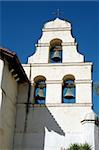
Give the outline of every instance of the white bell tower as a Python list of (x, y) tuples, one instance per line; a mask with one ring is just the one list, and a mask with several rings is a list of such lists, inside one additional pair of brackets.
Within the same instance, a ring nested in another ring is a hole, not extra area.
[(77, 52), (76, 44), (77, 46), (77, 44), (71, 34), (71, 24), (69, 22), (62, 20), (58, 18), (57, 18), (53, 21), (51, 21), (45, 24), (42, 30), (42, 36), (39, 41), (38, 39), (38, 44), (36, 46), (36, 53), (32, 56), (29, 58), (28, 63), (49, 63), (49, 50), (51, 45), (51, 41), (53, 40), (60, 39), (62, 47), (62, 52), (63, 56), (62, 63), (73, 62), (83, 62), (84, 60), (83, 56)]
[[(25, 121), (26, 132), (23, 133), (22, 128), (19, 130), (20, 126), (18, 126), (17, 130), (22, 131), (22, 134), (17, 134), (17, 132), (15, 138), (16, 146), (18, 142), (20, 149), (24, 144), (24, 147), (28, 149), (39, 150), (62, 150), (69, 147), (70, 143), (83, 143), (87, 142), (91, 145), (94, 150), (95, 146), (94, 137), (91, 140), (91, 135), (94, 136), (95, 125), (91, 125), (90, 119), (93, 119), (89, 117), (87, 124), (84, 118), (92, 109), (92, 81), (91, 77), (92, 63), (90, 62), (84, 62), (84, 56), (79, 53), (77, 49), (77, 44), (72, 36), (71, 31), (71, 24), (65, 20), (57, 18), (56, 19), (45, 24), (42, 30), (42, 35), (37, 44), (36, 45), (36, 51), (34, 55), (28, 58), (28, 64), (22, 64), (31, 82), (31, 86), (30, 91), (31, 89), (30, 101), (28, 105), (28, 112), (26, 122), (23, 117), (20, 120), (24, 123)], [(24, 107), (23, 109), (21, 104), (19, 108), (19, 116), (22, 116), (21, 110), (25, 114)], [(87, 129), (92, 131), (87, 133)]]
[[(92, 95), (91, 86), (92, 82), (91, 77), (91, 69), (92, 63), (85, 63), (84, 60), (84, 56), (80, 54), (77, 50), (77, 44), (71, 34), (71, 24), (68, 22), (57, 18), (53, 21), (51, 21), (45, 24), (43, 29), (42, 30), (42, 35), (36, 46), (36, 51), (34, 55), (30, 57), (29, 58), (27, 63), (32, 64), (33, 68), (31, 77), (31, 79), (34, 84), (34, 78), (40, 75), (45, 77), (46, 79), (46, 98), (45, 103), (57, 103), (61, 104), (62, 102), (62, 91), (63, 79), (68, 79), (72, 80), (73, 79), (75, 83), (75, 96), (76, 104), (78, 103), (83, 104), (85, 103), (91, 105), (92, 99), (91, 100)], [(54, 49), (55, 45), (57, 49), (57, 47), (61, 47), (61, 56), (59, 52), (57, 57), (61, 57), (61, 61), (57, 61), (53, 62), (50, 57), (54, 58), (52, 50), (51, 52), (52, 47)], [(53, 55), (49, 54), (52, 52)]]

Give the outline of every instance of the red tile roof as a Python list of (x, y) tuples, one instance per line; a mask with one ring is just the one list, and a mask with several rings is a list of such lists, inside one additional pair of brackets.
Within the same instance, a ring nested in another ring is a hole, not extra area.
[(4, 48), (0, 48), (0, 58), (4, 60), (4, 59), (8, 61), (6, 62), (8, 62), (11, 69), (14, 69), (15, 73), (18, 74), (19, 79), (20, 78), (19, 82), (23, 83), (24, 82), (29, 82), (29, 81), (25, 72), (17, 56), (15, 52), (13, 52), (8, 49)]

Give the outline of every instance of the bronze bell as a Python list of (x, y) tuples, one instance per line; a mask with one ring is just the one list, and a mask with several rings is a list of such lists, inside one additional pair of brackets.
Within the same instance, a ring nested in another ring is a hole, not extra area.
[(53, 56), (52, 55), (52, 60), (57, 62), (61, 60), (61, 58), (58, 50), (55, 50)]
[(44, 100), (45, 99), (44, 92), (44, 88), (38, 88), (38, 92), (36, 98), (36, 99), (40, 100)]
[(73, 92), (73, 88), (67, 88), (67, 90), (65, 94), (64, 93), (64, 98), (67, 99), (74, 99), (75, 98)]

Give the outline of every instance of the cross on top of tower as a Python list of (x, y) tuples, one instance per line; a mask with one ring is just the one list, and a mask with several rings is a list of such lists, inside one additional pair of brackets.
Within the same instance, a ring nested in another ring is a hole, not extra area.
[(62, 14), (64, 13), (59, 10), (61, 9), (57, 9), (56, 11), (51, 14), (56, 15), (54, 16), (58, 17)]

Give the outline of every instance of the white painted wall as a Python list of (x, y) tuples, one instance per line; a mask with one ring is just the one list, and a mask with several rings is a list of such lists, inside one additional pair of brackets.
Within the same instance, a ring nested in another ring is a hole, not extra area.
[(85, 121), (83, 124), (83, 143), (87, 143), (85, 142), (89, 143), (90, 146), (91, 144), (92, 149), (95, 150), (96, 150), (95, 147), (95, 125), (94, 121)]
[[(86, 104), (87, 105), (75, 104), (54, 104), (50, 105), (50, 104), (45, 106), (35, 105), (29, 105), (29, 111), (26, 126), (27, 126), (25, 134), (24, 131), (23, 133), (22, 126), (18, 126), (16, 127), (17, 131), (15, 135), (15, 149), (18, 148), (22, 149), (23, 147), (28, 150), (28, 149), (39, 150), (47, 150), (51, 149), (55, 150), (63, 148), (67, 148), (71, 143), (75, 143), (75, 142), (79, 143), (83, 143), (83, 136), (82, 138), (83, 132), (83, 127), (81, 123), (81, 122), (87, 112), (88, 113), (90, 110), (90, 105)], [(24, 117), (25, 113), (24, 112), (24, 114), (20, 112), (18, 119), (19, 125), (21, 120), (23, 125), (24, 127), (24, 121), (22, 121)], [(21, 104), (20, 107), (23, 107)], [(24, 109), (22, 110), (25, 112)]]
[(99, 118), (93, 111), (92, 109), (91, 111), (90, 111), (87, 113), (86, 114), (83, 120), (82, 119), (83, 133), (83, 143), (88, 142), (86, 143), (90, 143), (88, 144), (91, 145), (92, 150), (98, 150), (99, 148)]
[(21, 133), (22, 132), (23, 133), (25, 129), (25, 123), (26, 119), (27, 115), (26, 117), (27, 113), (26, 115), (27, 107), (29, 105), (27, 105), (30, 101), (29, 102), (30, 99), (29, 94), (30, 90), (29, 92), (30, 88), (29, 90), (29, 84), (25, 83), (26, 84), (20, 84), (18, 87), (18, 98), (16, 106), (17, 107), (16, 120), (16, 124), (15, 133), (17, 133), (17, 131)]
[(4, 64), (3, 60), (0, 59), (0, 108), (1, 110), (2, 98), (2, 91), (1, 87), (2, 83), (3, 73)]
[(95, 135), (94, 133), (95, 139), (95, 150), (98, 150), (99, 148), (99, 125), (97, 126), (95, 126)]
[(82, 56), (81, 54), (77, 52), (77, 47), (75, 41), (76, 40), (72, 37), (71, 30), (71, 24), (69, 22), (61, 20), (62, 19), (56, 18), (54, 21), (46, 23), (42, 31), (43, 31), (42, 34), (41, 38), (38, 40), (38, 44), (36, 46), (36, 53), (32, 56), (28, 58), (28, 63), (48, 63), (49, 61), (49, 55), (50, 41), (57, 38), (61, 40), (62, 40), (62, 47), (63, 57), (62, 61), (63, 63), (70, 62), (83, 62), (84, 60), (83, 54)]
[[(59, 64), (31, 64), (31, 82), (34, 83), (34, 78), (39, 75), (41, 75), (45, 77), (46, 79), (47, 90), (46, 91), (46, 103), (61, 103), (62, 101), (62, 89), (63, 77), (66, 75), (70, 74), (74, 75), (75, 79), (76, 89), (76, 102), (79, 103), (91, 103), (92, 101), (92, 89), (91, 72), (91, 67), (92, 63), (73, 63), (61, 64), (57, 63)], [(24, 64), (23, 66), (25, 70), (26, 73), (28, 73), (30, 68), (28, 64)], [(54, 91), (56, 92), (53, 92)], [(90, 92), (87, 92), (88, 91)]]
[[(2, 64), (4, 63), (3, 69), (1, 73), (2, 75), (2, 77), (0, 81), (1, 83), (2, 98), (0, 112), (0, 149), (3, 150), (9, 150), (13, 149), (13, 143), (14, 133), (15, 123), (16, 111), (16, 107), (17, 91), (17, 84), (13, 77), (12, 76), (8, 69), (8, 64), (5, 60), (5, 62), (2, 62)], [(0, 62), (0, 67), (2, 67), (1, 64)]]
[[(56, 20), (49, 22), (44, 26), (42, 36), (38, 42), (36, 46), (36, 53), (28, 59), (28, 64), (23, 64), (23, 67), (28, 77), (30, 77), (31, 83), (31, 91), (30, 100), (31, 104), (28, 105), (28, 113), (26, 113), (26, 105), (24, 104), (24, 99), (27, 99), (23, 96), (25, 98), (20, 100), (17, 106), (17, 115), (16, 128), (14, 140), (14, 149), (37, 150), (60, 150), (66, 148), (68, 148), (71, 143), (84, 143), (86, 139), (86, 141), (94, 147), (95, 127), (94, 125), (89, 125), (84, 126), (81, 122), (84, 118), (87, 113), (90, 112), (92, 104), (92, 90), (91, 69), (92, 63), (84, 63), (84, 56), (78, 53), (75, 41), (71, 34), (71, 24), (65, 21), (58, 19), (54, 19)], [(76, 103), (72, 104), (64, 104), (60, 101), (62, 101), (62, 87), (63, 77), (68, 74), (72, 74), (75, 78), (76, 90)], [(34, 91), (33, 86), (35, 76), (36, 77), (40, 75), (46, 77), (46, 105), (33, 104), (33, 99), (34, 99), (33, 95)], [(49, 51), (50, 41), (54, 39), (54, 38), (58, 38), (62, 40), (63, 58), (62, 63), (53, 63), (55, 64), (48, 63), (49, 57)], [(31, 77), (30, 74), (30, 68), (31, 70)], [(26, 91), (22, 90), (23, 93)]]

